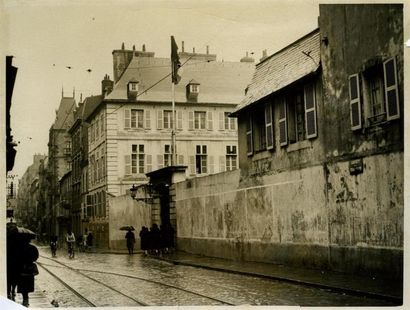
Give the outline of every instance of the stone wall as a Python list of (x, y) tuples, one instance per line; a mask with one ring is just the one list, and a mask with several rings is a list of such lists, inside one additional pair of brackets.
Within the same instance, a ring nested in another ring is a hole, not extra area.
[(403, 228), (403, 173), (392, 173), (403, 170), (403, 152), (389, 154), (370, 156), (363, 159), (364, 173), (354, 176), (350, 175), (348, 161), (344, 161), (247, 179), (241, 181), (239, 170), (185, 181), (176, 184), (176, 201), (178, 230), (177, 235), (178, 248), (189, 252), (211, 256), (254, 261), (299, 265), (317, 268), (326, 268), (347, 272), (383, 273), (399, 277), (402, 273)]
[(126, 249), (125, 231), (120, 230), (121, 226), (132, 225), (135, 229), (134, 233), (136, 238), (135, 250), (140, 250), (140, 243), (139, 232), (142, 226), (151, 227), (151, 207), (143, 202), (134, 200), (128, 195), (122, 195), (124, 196), (113, 197), (109, 197), (109, 248), (117, 250), (120, 249)]

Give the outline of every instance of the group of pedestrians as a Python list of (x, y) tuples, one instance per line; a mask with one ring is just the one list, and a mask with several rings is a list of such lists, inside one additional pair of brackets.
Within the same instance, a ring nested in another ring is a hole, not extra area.
[(20, 233), (16, 225), (8, 225), (7, 230), (7, 297), (15, 302), (16, 291), (22, 294), (23, 300), (23, 306), (29, 307), (29, 293), (34, 291), (34, 278), (38, 273), (38, 268), (35, 262), (38, 259), (39, 255), (38, 249), (32, 244), (30, 242), (33, 237), (32, 235), (24, 233)]
[(171, 252), (174, 247), (174, 231), (173, 227), (169, 224), (160, 225), (160, 229), (157, 224), (153, 224), (150, 229), (144, 226), (142, 228), (139, 234), (141, 242), (141, 249), (145, 255), (150, 254), (155, 255), (159, 255), (163, 253), (167, 253)]
[[(65, 236), (65, 240), (67, 247), (69, 258), (74, 258), (75, 249), (74, 245), (77, 244), (79, 251), (83, 251), (88, 250), (92, 247), (93, 243), (93, 236), (91, 231), (86, 230), (84, 235), (80, 235), (77, 239), (74, 233), (69, 228)], [(58, 236), (54, 235), (50, 237), (50, 246), (52, 257), (56, 257), (58, 246)]]

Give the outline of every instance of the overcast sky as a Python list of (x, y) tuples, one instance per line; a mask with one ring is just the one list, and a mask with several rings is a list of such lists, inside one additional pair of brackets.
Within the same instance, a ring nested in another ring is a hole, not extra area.
[(7, 55), (14, 55), (13, 64), (18, 67), (18, 71), (13, 97), (11, 126), (14, 140), (18, 142), (16, 162), (13, 172), (20, 178), (26, 169), (31, 164), (35, 153), (47, 154), (48, 132), (55, 118), (55, 111), (58, 107), (63, 86), (65, 95), (71, 96), (75, 87), (77, 103), (81, 92), (84, 96), (100, 94), (100, 83), (106, 73), (112, 77), (112, 50), (120, 48), (123, 41), (130, 50), (134, 44), (139, 51), (144, 43), (148, 51), (153, 51), (158, 57), (170, 57), (170, 36), (174, 35), (178, 45), (185, 40), (185, 51), (191, 51), (194, 46), (197, 52), (206, 52), (206, 46), (210, 45), (210, 53), (216, 53), (218, 60), (237, 61), (248, 52), (254, 52), (254, 57), (257, 61), (262, 55), (262, 50), (266, 49), (271, 54), (316, 28), (319, 11), (317, 1), (151, 1), (17, 1), (5, 0), (3, 11), (6, 18), (6, 27), (5, 47)]

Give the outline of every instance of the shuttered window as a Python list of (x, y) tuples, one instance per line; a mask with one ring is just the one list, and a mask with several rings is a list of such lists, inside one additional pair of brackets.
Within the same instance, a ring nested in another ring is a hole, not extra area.
[(194, 175), (196, 174), (195, 165), (195, 156), (189, 156), (189, 169), (190, 175)]
[(152, 155), (146, 155), (146, 172), (148, 173), (152, 171)]
[(183, 111), (179, 110), (177, 112), (177, 128), (178, 130), (182, 130), (183, 128), (182, 129), (183, 125), (182, 126), (183, 119), (182, 112)]
[(131, 175), (131, 155), (125, 155), (125, 160), (124, 158), (125, 164), (125, 175), (128, 176), (126, 175)]
[(391, 58), (383, 63), (384, 72), (385, 94), (385, 99), (387, 111), (387, 120), (392, 120), (396, 119), (400, 117), (399, 105), (398, 92), (397, 71), (396, 62), (395, 58)]
[(145, 125), (146, 129), (150, 129), (151, 127), (150, 111), (151, 110), (145, 110)]
[(207, 129), (211, 131), (213, 130), (213, 113), (212, 111), (208, 111), (207, 114)]
[(189, 130), (193, 130), (194, 126), (194, 113), (193, 111), (189, 111), (189, 120), (188, 118), (189, 124)]
[(351, 130), (356, 130), (362, 128), (361, 113), (360, 89), (359, 84), (359, 77), (358, 73), (353, 75), (349, 76), (349, 86), (350, 104), (351, 126)]
[(279, 141), (281, 146), (287, 145), (288, 141), (287, 132), (287, 124), (286, 105), (286, 101), (284, 97), (281, 103), (280, 101), (279, 108)]
[(219, 130), (221, 131), (225, 129), (224, 126), (224, 112), (219, 112)]
[(273, 149), (274, 147), (274, 138), (273, 125), (272, 106), (271, 104), (267, 104), (265, 107), (265, 118), (266, 138), (266, 145), (268, 150)]
[(162, 129), (163, 127), (162, 128), (163, 124), (163, 111), (161, 110), (157, 110), (157, 129)]
[(317, 137), (317, 127), (316, 110), (315, 93), (314, 88), (314, 84), (309, 84), (304, 87), (304, 91), (305, 113), (306, 135), (307, 140), (308, 139), (309, 139)]
[(184, 155), (178, 155), (178, 164), (180, 165), (184, 165)]
[(164, 158), (162, 154), (158, 154), (157, 157), (157, 165), (158, 169), (160, 169), (164, 167)]
[(250, 115), (248, 115), (247, 120), (246, 132), (247, 142), (247, 154), (248, 156), (253, 154), (253, 144), (252, 127), (252, 116)]

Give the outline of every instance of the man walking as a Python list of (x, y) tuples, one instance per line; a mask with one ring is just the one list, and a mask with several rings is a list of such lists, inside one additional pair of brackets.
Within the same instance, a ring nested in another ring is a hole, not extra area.
[(135, 236), (130, 227), (127, 232), (125, 237), (127, 241), (126, 240), (127, 244), (128, 252), (131, 256), (133, 253), (133, 252), (135, 241)]

